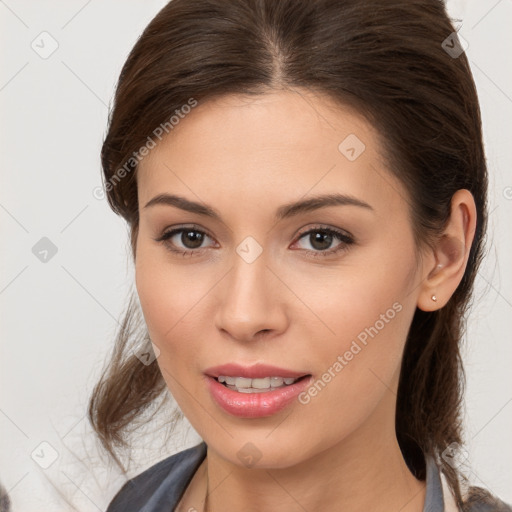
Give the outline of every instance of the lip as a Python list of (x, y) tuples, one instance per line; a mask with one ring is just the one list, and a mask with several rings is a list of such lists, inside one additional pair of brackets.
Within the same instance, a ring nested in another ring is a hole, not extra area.
[(226, 412), (234, 416), (242, 418), (258, 418), (267, 417), (277, 413), (295, 401), (300, 394), (314, 381), (311, 375), (293, 384), (271, 390), (267, 392), (255, 393), (243, 393), (232, 390), (220, 383), (213, 376), (206, 376), (207, 385), (214, 402)]
[(227, 376), (251, 378), (260, 378), (276, 376), (286, 378), (299, 378), (310, 374), (310, 372), (299, 372), (270, 365), (259, 363), (249, 366), (244, 366), (234, 363), (226, 364), (209, 368), (204, 371), (207, 376), (217, 378), (222, 375)]

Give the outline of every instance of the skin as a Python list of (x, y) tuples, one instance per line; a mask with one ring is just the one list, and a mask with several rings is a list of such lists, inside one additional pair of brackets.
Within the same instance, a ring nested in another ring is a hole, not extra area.
[[(440, 242), (420, 251), (414, 243), (407, 192), (384, 166), (377, 133), (358, 113), (311, 92), (297, 89), (252, 96), (226, 96), (199, 105), (141, 162), (137, 174), (140, 222), (136, 245), (136, 285), (151, 339), (160, 351), (157, 361), (168, 386), (188, 420), (208, 446), (207, 457), (189, 485), (177, 510), (203, 510), (207, 483), (209, 490), (209, 510), (230, 512), (235, 510), (292, 512), (321, 510), (422, 512), (425, 499), (425, 482), (415, 479), (405, 463), (396, 440), (394, 419), (400, 363), (406, 338), (416, 307), (429, 311), (444, 306), (462, 279), (475, 229), (476, 217), (474, 200), (467, 190), (459, 190), (452, 199), (452, 215)], [(402, 307), (350, 362), (307, 404), (296, 402), (273, 416), (247, 419), (231, 416), (218, 407), (209, 394), (203, 373), (208, 367), (229, 362), (247, 364), (265, 362), (321, 377), (350, 346), (357, 336), (397, 303)], [(348, 194), (370, 205), (372, 209), (351, 205), (331, 206), (276, 221), (275, 210), (286, 203), (334, 192)], [(169, 192), (213, 207), (221, 217), (221, 221), (164, 204), (145, 206), (153, 197)], [(351, 234), (354, 243), (329, 256), (318, 254), (342, 244), (336, 237), (322, 247), (305, 232), (328, 227)], [(173, 227), (193, 226), (207, 233), (199, 249), (179, 234), (166, 243), (154, 240)], [(249, 235), (263, 248), (260, 256), (249, 264), (237, 254), (236, 247)], [(352, 162), (337, 147), (351, 133), (365, 144), (365, 150)], [(262, 455), (253, 468), (246, 467), (236, 454), (248, 443), (254, 444)], [(196, 252), (185, 257), (169, 250), (174, 241), (174, 248)]]

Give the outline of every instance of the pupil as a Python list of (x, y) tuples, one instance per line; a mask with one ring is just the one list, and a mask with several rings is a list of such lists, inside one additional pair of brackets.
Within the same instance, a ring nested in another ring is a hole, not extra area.
[(203, 240), (203, 234), (196, 231), (189, 231), (185, 232), (182, 232), (182, 242), (186, 247), (191, 249), (195, 248), (200, 247)]
[(310, 234), (310, 240), (312, 247), (313, 247), (319, 250), (328, 249), (332, 242), (332, 235), (325, 233), (318, 232)]

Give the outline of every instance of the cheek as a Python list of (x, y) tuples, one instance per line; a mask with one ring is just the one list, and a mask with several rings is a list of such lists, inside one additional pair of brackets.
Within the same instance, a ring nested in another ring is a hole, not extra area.
[(185, 415), (195, 417), (189, 394), (197, 384), (196, 373), (200, 372), (196, 365), (196, 356), (199, 351), (199, 342), (197, 320), (194, 316), (194, 306), (199, 300), (196, 296), (201, 293), (197, 286), (191, 286), (191, 280), (178, 271), (174, 272), (168, 262), (160, 262), (156, 253), (151, 258), (141, 250), (136, 261), (136, 286), (143, 314), (151, 340), (160, 351), (156, 360), (167, 387)]
[(136, 286), (145, 320), (154, 342), (162, 343), (173, 339), (172, 334), (180, 323), (187, 321), (188, 314), (201, 291), (197, 285), (192, 286), (191, 282), (181, 272), (172, 272), (171, 266), (159, 265), (154, 259), (146, 262), (141, 258), (136, 266)]
[[(322, 321), (317, 327), (323, 335), (316, 335), (316, 344), (309, 346), (317, 361), (318, 379), (303, 398), (312, 408), (312, 413), (327, 423), (333, 410), (346, 413), (344, 426), (349, 430), (364, 420), (391, 389), (394, 394), (404, 345), (409, 327), (416, 308), (415, 296), (411, 291), (415, 273), (416, 263), (414, 251), (402, 247), (398, 254), (394, 249), (383, 250), (365, 255), (365, 261), (349, 267), (337, 269), (319, 282), (318, 276), (311, 276), (302, 279), (301, 296), (307, 296), (310, 304), (314, 304), (315, 312)], [(311, 327), (308, 338), (313, 339)], [(308, 288), (308, 295), (303, 295)]]
[(387, 296), (380, 306), (365, 303), (363, 313), (354, 302), (341, 313), (338, 312), (338, 320), (331, 323), (336, 333), (329, 343), (315, 345), (323, 347), (312, 352), (315, 354), (317, 377), (321, 382), (314, 386), (324, 396), (318, 403), (319, 415), (335, 408), (350, 413), (354, 419), (360, 419), (370, 413), (387, 390), (394, 388), (395, 373), (399, 371), (404, 342), (406, 337), (410, 314), (399, 301), (389, 303)]
[(187, 355), (197, 353), (203, 340), (201, 334), (204, 330), (204, 304), (218, 277), (195, 269), (193, 265), (172, 264), (166, 252), (159, 247), (154, 248), (140, 243), (137, 249), (137, 257), (135, 267), (135, 278), (137, 291), (145, 321), (152, 341), (160, 349), (159, 364), (171, 369), (181, 359), (185, 361)]
[(415, 297), (412, 293), (416, 264), (413, 248), (397, 251), (391, 248), (386, 251), (386, 246), (380, 245), (368, 251), (362, 251), (341, 261), (339, 265), (326, 268), (312, 266), (309, 270), (302, 267), (281, 267), (279, 272), (284, 282), (291, 283), (294, 294), (302, 300), (296, 301), (294, 321), (307, 330), (309, 339), (316, 339), (315, 353), (330, 354), (333, 350), (340, 354), (349, 349), (352, 341), (358, 339), (363, 343), (373, 335), (388, 340), (386, 346), (382, 346), (382, 350), (387, 349), (400, 348), (408, 323), (404, 312), (415, 308)]

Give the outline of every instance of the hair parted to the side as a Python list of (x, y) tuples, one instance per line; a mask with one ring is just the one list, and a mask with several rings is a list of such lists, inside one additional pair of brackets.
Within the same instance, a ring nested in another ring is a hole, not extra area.
[[(487, 218), (487, 172), (482, 138), (480, 110), (474, 81), (464, 52), (455, 59), (444, 50), (441, 43), (455, 31), (442, 0), (173, 0), (158, 13), (137, 41), (121, 72), (101, 154), (107, 198), (113, 210), (128, 221), (134, 258), (138, 227), (138, 213), (135, 152), (152, 137), (155, 129), (193, 98), (200, 103), (227, 94), (259, 94), (278, 89), (305, 89), (327, 95), (343, 105), (351, 106), (370, 121), (382, 138), (387, 168), (399, 178), (409, 192), (411, 218), (418, 246), (429, 242), (440, 233), (450, 215), (450, 200), (457, 190), (467, 188), (474, 196), (477, 212), (477, 228), (463, 280), (447, 304), (435, 313), (416, 310), (405, 347), (397, 396), (396, 433), (402, 452), (413, 473), (424, 478), (425, 472), (423, 453), (434, 456), (442, 467), (459, 504), (463, 508), (459, 471), (440, 456), (453, 443), (462, 444), (461, 408), (464, 380), (460, 349), (474, 281), (482, 257)], [(127, 447), (126, 429), (165, 388), (157, 363), (143, 365), (132, 352), (134, 344), (146, 342), (138, 329), (130, 329), (133, 305), (128, 310), (111, 360), (89, 402), (89, 419), (110, 455)], [(120, 180), (118, 170), (125, 169)]]

